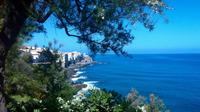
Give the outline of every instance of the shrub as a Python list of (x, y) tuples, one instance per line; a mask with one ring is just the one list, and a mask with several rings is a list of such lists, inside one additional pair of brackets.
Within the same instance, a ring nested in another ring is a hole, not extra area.
[[(76, 91), (67, 81), (67, 77), (66, 70), (62, 68), (60, 63), (57, 62), (57, 52), (53, 52), (55, 51), (51, 49), (44, 49), (42, 53), (41, 54), (48, 59), (50, 55), (50, 57), (49, 62), (50, 60), (50, 64), (46, 65), (47, 64), (32, 65), (28, 60), (27, 55), (23, 55), (26, 57), (21, 56), (21, 57), (17, 55), (16, 57), (12, 56), (8, 59), (6, 73), (7, 71), (5, 88), (7, 97), (7, 106), (10, 111), (23, 112), (27, 112), (32, 111), (36, 109), (39, 111), (56, 112), (60, 111), (59, 109), (60, 105), (58, 105), (58, 103), (56, 99), (57, 97), (61, 97), (66, 100), (67, 100), (71, 99), (73, 95)], [(54, 51), (52, 52), (49, 51)]]

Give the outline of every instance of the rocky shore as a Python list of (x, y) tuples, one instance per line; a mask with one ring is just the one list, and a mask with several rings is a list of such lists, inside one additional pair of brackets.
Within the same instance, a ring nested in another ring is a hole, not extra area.
[(89, 65), (95, 64), (98, 62), (94, 61), (93, 60), (92, 58), (88, 56), (89, 57), (86, 57), (82, 60), (81, 61), (71, 65), (67, 68), (66, 67), (67, 71), (68, 77), (70, 80), (70, 84), (71, 82), (72, 86), (78, 89), (86, 88), (88, 86), (85, 84), (79, 83), (72, 79), (76, 79), (80, 78), (79, 73), (79, 71), (78, 70)]

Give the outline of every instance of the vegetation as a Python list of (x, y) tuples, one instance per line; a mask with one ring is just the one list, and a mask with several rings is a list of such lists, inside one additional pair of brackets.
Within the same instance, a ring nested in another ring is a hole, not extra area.
[(21, 53), (21, 56), (17, 55), (16, 54), (18, 54), (16, 50), (17, 49), (12, 49), (10, 53), (14, 53), (15, 52), (15, 57), (10, 54), (7, 62), (6, 68), (6, 82), (5, 89), (8, 101), (7, 102), (7, 106), (10, 111), (19, 112), (30, 112), (34, 110), (35, 109), (40, 109), (41, 111), (54, 112), (59, 112), (58, 103), (56, 99), (58, 97), (64, 98), (63, 99), (67, 100), (71, 99), (73, 95), (77, 90), (71, 87), (71, 86), (67, 80), (66, 71), (62, 68), (60, 63), (57, 62), (58, 56), (56, 50), (52, 50), (52, 48), (50, 52), (50, 48), (47, 48), (43, 50), (41, 54), (41, 58), (44, 57), (51, 63), (45, 64), (32, 65), (30, 62), (32, 59), (30, 55), (31, 54), (24, 53), (26, 54)]
[(162, 101), (157, 97), (154, 96), (150, 98), (153, 98), (157, 100), (152, 101), (149, 103), (145, 103), (145, 100), (141, 99), (141, 96), (139, 96), (137, 91), (130, 91), (132, 92), (128, 93), (134, 96), (123, 97), (117, 93), (113, 91), (99, 90), (90, 90), (86, 95), (82, 96), (82, 99), (75, 99), (68, 101), (66, 101), (59, 97), (58, 100), (59, 104), (61, 104), (61, 106), (60, 108), (62, 112), (144, 112), (142, 111), (151, 112), (170, 112), (166, 108)]
[[(142, 112), (142, 109), (144, 109), (148, 112), (168, 112), (163, 102), (158, 98), (153, 95), (151, 95), (149, 104), (147, 103), (144, 97), (140, 96), (136, 90), (132, 90), (127, 97), (122, 97), (119, 93), (112, 91), (101, 90), (97, 89), (93, 90), (89, 90), (88, 92), (80, 94), (79, 96), (73, 97), (77, 93), (77, 89), (72, 87), (68, 81), (65, 70), (61, 66), (58, 59), (57, 49), (54, 49), (50, 46), (44, 49), (41, 53), (40, 58), (40, 64), (35, 65), (31, 63), (32, 59), (31, 55), (27, 53), (19, 53), (19, 51), (15, 49), (11, 49), (9, 53), (9, 57), (7, 58), (6, 71), (7, 76), (6, 77), (5, 89), (7, 98), (7, 107), (9, 111), (16, 112), (70, 112), (132, 112)], [(42, 63), (44, 62), (50, 62), (48, 63)], [(15, 48), (18, 46), (16, 44)]]
[[(129, 28), (126, 24), (133, 25), (138, 22), (142, 23), (146, 29), (152, 30), (154, 27), (153, 17), (157, 14), (162, 15), (167, 6), (165, 4), (162, 0), (1, 0), (0, 3), (0, 100), (0, 111), (6, 111), (5, 103), (7, 99), (6, 96), (5, 82), (14, 83), (15, 86), (15, 81), (20, 81), (21, 79), (16, 80), (9, 77), (17, 74), (24, 80), (29, 80), (29, 77), (28, 77), (20, 76), (24, 73), (17, 68), (17, 70), (12, 72), (5, 72), (5, 67), (6, 59), (10, 50), (12, 49), (14, 45), (22, 40), (29, 40), (32, 35), (32, 33), (45, 32), (45, 28), (43, 27), (43, 23), (51, 16), (54, 20), (56, 25), (55, 27), (60, 29), (64, 29), (68, 36), (72, 36), (78, 38), (80, 43), (85, 43), (90, 49), (94, 54), (99, 52), (104, 53), (108, 51), (113, 51), (117, 54), (122, 54), (126, 55), (126, 52), (124, 52), (123, 47), (132, 41), (134, 38)], [(53, 67), (58, 65), (53, 65), (48, 68), (44, 69), (58, 69)], [(19, 60), (22, 62), (17, 64), (23, 64), (23, 60)], [(38, 69), (43, 69), (43, 67), (38, 67)], [(32, 74), (36, 74), (30, 70)], [(10, 78), (12, 79), (8, 79), (4, 80), (6, 78)], [(18, 98), (17, 96), (12, 98)], [(34, 82), (29, 81), (34, 84)], [(24, 89), (26, 88), (24, 84)], [(42, 70), (39, 72), (43, 72)], [(15, 88), (19, 89), (18, 87)]]

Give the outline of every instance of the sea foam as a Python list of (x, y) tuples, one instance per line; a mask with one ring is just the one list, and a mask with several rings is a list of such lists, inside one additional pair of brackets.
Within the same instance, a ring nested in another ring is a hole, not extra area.
[(88, 77), (84, 76), (81, 76), (72, 78), (70, 79), (74, 82), (76, 82), (81, 79), (86, 79)]

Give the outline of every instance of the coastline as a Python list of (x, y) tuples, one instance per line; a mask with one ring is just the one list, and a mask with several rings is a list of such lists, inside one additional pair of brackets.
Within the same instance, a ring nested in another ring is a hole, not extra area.
[(84, 79), (87, 77), (79, 76), (83, 73), (85, 72), (82, 72), (79, 70), (90, 65), (97, 64), (97, 62), (92, 60), (91, 60), (86, 62), (82, 61), (69, 66), (70, 67), (66, 68), (67, 70), (68, 78), (71, 80), (69, 80), (73, 87), (77, 88), (79, 90), (83, 89), (87, 89), (89, 85), (88, 84), (83, 82), (83, 83), (77, 81), (80, 79)]

